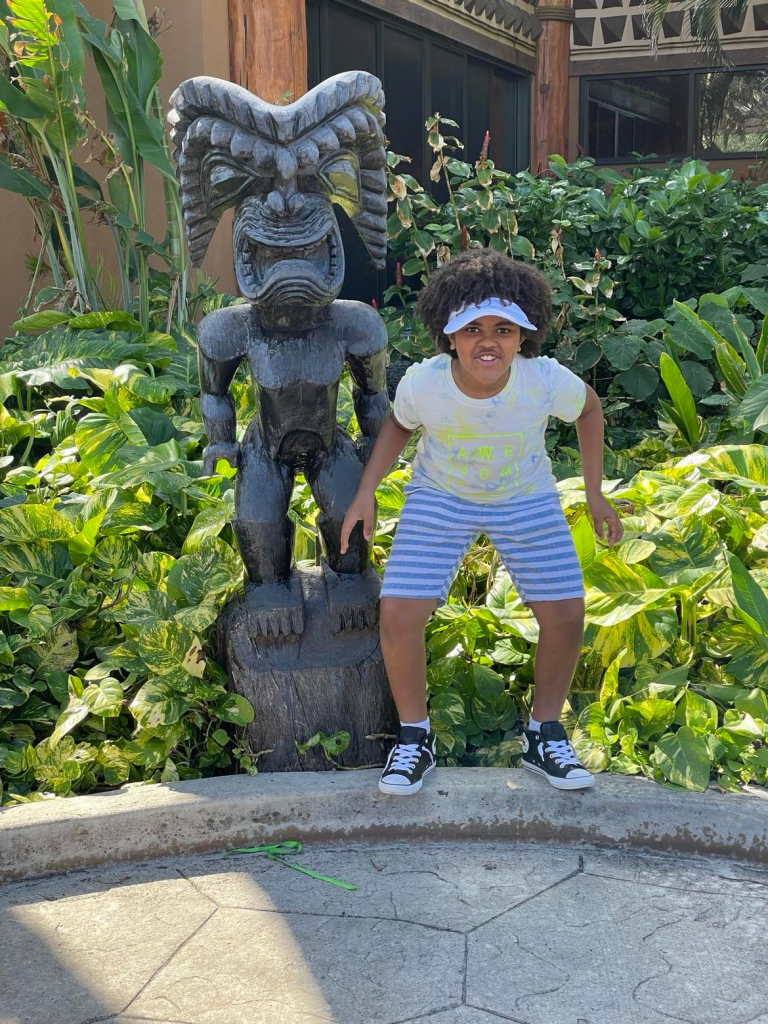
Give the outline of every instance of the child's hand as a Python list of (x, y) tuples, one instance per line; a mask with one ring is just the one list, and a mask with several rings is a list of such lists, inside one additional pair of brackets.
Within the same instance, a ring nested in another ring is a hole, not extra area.
[(363, 520), (363, 533), (366, 540), (370, 540), (375, 516), (375, 497), (373, 493), (358, 492), (348, 510), (344, 519), (341, 532), (341, 555), (347, 552), (350, 535), (357, 522)]
[[(624, 530), (616, 510), (603, 495), (599, 494), (592, 497), (587, 497), (588, 506), (593, 519), (595, 531), (600, 540), (607, 540), (608, 545), (612, 547), (621, 539)], [(604, 537), (606, 523), (608, 527), (608, 537)]]

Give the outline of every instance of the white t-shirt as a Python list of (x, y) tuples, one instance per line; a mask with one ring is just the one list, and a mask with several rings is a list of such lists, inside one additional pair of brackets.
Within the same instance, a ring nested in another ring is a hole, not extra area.
[(509, 381), (498, 395), (483, 399), (472, 398), (462, 392), (453, 378), (450, 354), (444, 353), (411, 366), (399, 383), (394, 402), (394, 417), (405, 429), (422, 430), (413, 469), (413, 484), (434, 487), (475, 502), (492, 503), (526, 495), (556, 491), (556, 481), (545, 448), (545, 432), (550, 415), (571, 423), (582, 413), (586, 398), (586, 384), (571, 371), (550, 357), (527, 358), (518, 354), (511, 364)]

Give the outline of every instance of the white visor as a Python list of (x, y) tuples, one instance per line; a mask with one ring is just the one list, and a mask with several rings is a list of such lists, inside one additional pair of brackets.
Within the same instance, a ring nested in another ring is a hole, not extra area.
[(476, 304), (466, 305), (459, 310), (452, 313), (449, 320), (444, 329), (446, 335), (453, 334), (481, 316), (494, 315), (525, 328), (535, 331), (537, 327), (530, 321), (519, 305), (497, 297), (492, 297)]

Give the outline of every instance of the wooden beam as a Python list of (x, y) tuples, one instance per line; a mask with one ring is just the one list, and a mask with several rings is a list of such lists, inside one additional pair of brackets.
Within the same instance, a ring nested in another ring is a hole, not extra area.
[(287, 92), (291, 92), (290, 102), (307, 92), (307, 40), (305, 0), (228, 0), (230, 39), (230, 69), (232, 81), (243, 86), (266, 101), (274, 103), (281, 101)]
[(543, 30), (537, 41), (536, 73), (534, 83), (533, 122), (533, 148), (530, 171), (535, 174), (548, 171), (549, 155), (557, 153), (568, 159), (569, 76), (570, 64), (571, 26), (574, 16), (570, 0), (547, 0), (546, 4), (539, 4), (535, 11), (542, 24)]

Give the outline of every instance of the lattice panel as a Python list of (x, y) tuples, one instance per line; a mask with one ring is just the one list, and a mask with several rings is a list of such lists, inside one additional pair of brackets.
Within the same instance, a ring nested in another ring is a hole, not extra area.
[[(574, 0), (575, 19), (572, 31), (572, 45), (574, 59), (589, 51), (591, 56), (597, 50), (647, 52), (650, 37), (644, 0)], [(721, 39), (730, 46), (753, 46), (768, 42), (768, 2), (752, 2), (737, 19), (732, 10), (724, 9), (720, 12)], [(696, 50), (696, 34), (694, 13), (691, 9), (689, 0), (672, 0), (663, 22), (658, 48), (660, 52), (683, 49)]]

